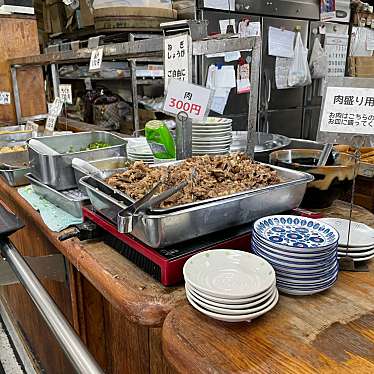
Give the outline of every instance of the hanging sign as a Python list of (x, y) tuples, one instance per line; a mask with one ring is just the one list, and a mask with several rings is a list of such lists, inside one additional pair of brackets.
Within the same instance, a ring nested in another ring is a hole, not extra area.
[(11, 93), (9, 92), (4, 91), (0, 91), (0, 105), (7, 105), (11, 104)]
[(59, 87), (59, 96), (61, 100), (65, 103), (69, 104), (73, 104), (72, 93), (72, 85), (70, 84), (60, 84)]
[(170, 79), (166, 97), (164, 104), (164, 111), (169, 114), (176, 115), (182, 111), (187, 113), (190, 118), (197, 120), (203, 120), (209, 112), (212, 101), (213, 91), (205, 87), (200, 86), (176, 80), (177, 79)]
[(176, 79), (181, 81), (190, 82), (192, 81), (192, 38), (187, 34), (180, 35), (174, 36), (164, 38), (164, 71), (165, 93), (167, 90), (170, 79)]
[(61, 98), (57, 97), (56, 97), (53, 103), (50, 108), (45, 127), (45, 132), (50, 133), (54, 131), (58, 116), (60, 115), (64, 102)]
[(89, 71), (92, 72), (98, 71), (102, 68), (101, 67), (103, 56), (103, 48), (97, 48), (92, 51), (91, 56), (89, 68)]
[(325, 97), (320, 126), (320, 132), (355, 134), (365, 134), (370, 135), (374, 134), (374, 88), (333, 87), (327, 87)]

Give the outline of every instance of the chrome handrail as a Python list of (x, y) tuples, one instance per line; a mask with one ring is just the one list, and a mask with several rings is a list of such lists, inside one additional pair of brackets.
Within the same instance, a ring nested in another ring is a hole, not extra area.
[(104, 373), (91, 354), (81, 340), (42, 285), (29, 266), (14, 246), (14, 245), (7, 240), (0, 240), (0, 247), (2, 255), (8, 262), (10, 266), (40, 312), (43, 318), (56, 338), (67, 357), (78, 373), (85, 374), (102, 374)]

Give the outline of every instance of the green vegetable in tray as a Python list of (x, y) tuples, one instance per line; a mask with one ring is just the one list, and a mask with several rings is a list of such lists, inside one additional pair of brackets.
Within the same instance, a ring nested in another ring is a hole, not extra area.
[(86, 147), (84, 147), (80, 150), (83, 151), (96, 150), (98, 149), (110, 147), (110, 144), (102, 142), (95, 142), (90, 144)]

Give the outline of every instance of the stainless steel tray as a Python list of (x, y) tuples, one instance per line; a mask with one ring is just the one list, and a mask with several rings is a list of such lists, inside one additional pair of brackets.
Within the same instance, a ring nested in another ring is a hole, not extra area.
[[(102, 159), (111, 157), (126, 156), (126, 140), (109, 132), (99, 131), (94, 132), (78, 133), (74, 134), (44, 137), (38, 138), (39, 141), (59, 153), (59, 155), (46, 155), (39, 153), (29, 145), (29, 155), (31, 168), (33, 176), (43, 183), (59, 191), (77, 188), (77, 184), (72, 166), (72, 158), (78, 158), (88, 161)], [(88, 151), (78, 151), (94, 142), (102, 142), (110, 144), (110, 147)]]
[[(109, 177), (114, 174), (124, 172), (127, 168), (129, 162), (127, 157), (111, 157), (113, 158), (108, 158), (100, 160), (91, 161), (88, 163), (97, 168), (101, 171), (101, 175), (104, 179)], [(75, 178), (79, 188), (85, 190), (79, 183), (79, 181), (82, 177), (90, 175), (87, 172), (73, 165), (75, 176)]]
[[(200, 204), (185, 208), (178, 207), (173, 210), (163, 210), (141, 213), (135, 217), (132, 235), (153, 248), (159, 248), (168, 246), (232, 227), (248, 223), (264, 216), (278, 213), (293, 209), (299, 206), (305, 193), (307, 183), (314, 179), (311, 175), (301, 172), (278, 167), (273, 167), (286, 182), (276, 185), (256, 190), (247, 191), (228, 196), (221, 199), (207, 200)], [(85, 187), (94, 209), (117, 225), (118, 213), (129, 205), (129, 199), (115, 191), (98, 179), (89, 176), (81, 179), (80, 184)]]
[(78, 189), (61, 192), (57, 191), (46, 185), (37, 180), (33, 175), (29, 173), (26, 176), (33, 188), (35, 192), (43, 197), (48, 201), (77, 218), (83, 218), (82, 208), (88, 201), (88, 196), (81, 193)]
[(8, 184), (13, 187), (23, 186), (29, 184), (29, 183), (25, 175), (30, 172), (29, 164), (29, 160), (28, 151), (22, 152), (16, 152), (10, 153), (0, 154), (0, 173), (1, 177), (5, 179)]
[(13, 126), (10, 126), (0, 127), (0, 143), (17, 142), (24, 142), (32, 137), (32, 131), (30, 130), (31, 131), (26, 130), (26, 126), (25, 125), (21, 125), (15, 126), (17, 125)]

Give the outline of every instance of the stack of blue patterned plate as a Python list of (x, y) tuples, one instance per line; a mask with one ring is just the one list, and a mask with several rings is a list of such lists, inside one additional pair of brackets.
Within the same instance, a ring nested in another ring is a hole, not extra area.
[(324, 291), (332, 286), (338, 278), (338, 265), (337, 252), (339, 236), (338, 232), (328, 224), (312, 219), (287, 215), (278, 215), (265, 217), (255, 222), (253, 230), (252, 245), (252, 251), (267, 260), (275, 269), (278, 289), (283, 292), (294, 295), (308, 295)]

